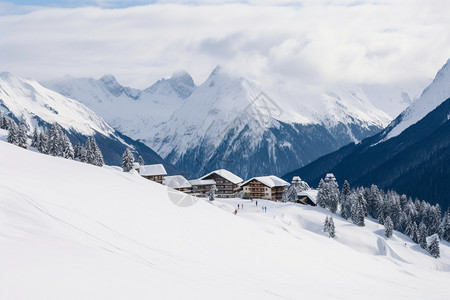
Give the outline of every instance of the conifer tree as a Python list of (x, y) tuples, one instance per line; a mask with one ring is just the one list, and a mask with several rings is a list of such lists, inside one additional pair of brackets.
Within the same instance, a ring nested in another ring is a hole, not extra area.
[(345, 180), (342, 189), (341, 193), (340, 202), (341, 216), (345, 219), (347, 219), (351, 217), (351, 202), (350, 197), (351, 193), (350, 186), (347, 180)]
[(443, 239), (450, 242), (450, 207), (446, 212), (442, 221), (441, 226), (441, 234)]
[(322, 207), (323, 208), (327, 207), (326, 206), (326, 202), (327, 196), (326, 185), (322, 178), (319, 183), (318, 189), (317, 200), (317, 205)]
[(127, 147), (122, 156), (122, 168), (124, 172), (128, 172), (133, 169), (134, 159), (134, 157), (129, 148), (128, 149)]
[(385, 228), (385, 234), (387, 238), (393, 237), (392, 236), (393, 232), (393, 228), (394, 226), (392, 221), (390, 217), (388, 216), (385, 220), (384, 224)]
[(44, 154), (48, 154), (48, 137), (47, 133), (43, 132), (42, 131), (39, 135), (39, 142), (38, 147), (37, 147), (39, 152)]
[(428, 252), (435, 258), (439, 258), (440, 256), (439, 237), (437, 234), (433, 234), (430, 238), (431, 240), (430, 244), (428, 248)]
[(419, 243), (419, 232), (417, 224), (414, 220), (413, 222), (412, 231), (412, 239), (415, 243)]
[(38, 148), (39, 142), (40, 133), (39, 132), (37, 128), (38, 127), (35, 127), (33, 133), (31, 141), (31, 147)]
[(69, 159), (74, 159), (74, 150), (72, 144), (70, 140), (65, 133), (64, 135), (63, 133), (62, 137), (63, 155), (64, 158)]
[(144, 166), (145, 164), (145, 162), (141, 155), (139, 155), (138, 160), (138, 162), (140, 166)]
[(14, 145), (18, 145), (18, 128), (15, 122), (11, 120), (9, 123), (8, 128), (8, 133), (7, 142), (12, 144)]
[(361, 227), (365, 226), (365, 216), (363, 204), (363, 195), (360, 193), (358, 193), (355, 200), (353, 201), (352, 206), (352, 220), (354, 224)]
[(21, 123), (18, 128), (17, 141), (18, 139), (18, 146), (23, 148), (26, 149), (28, 148), (28, 144), (27, 139), (28, 141), (27, 134), (27, 129), (25, 125), (26, 124)]
[(422, 221), (419, 226), (418, 235), (418, 240), (419, 244), (423, 249), (427, 249), (427, 243), (426, 239), (427, 235), (427, 230), (426, 226)]

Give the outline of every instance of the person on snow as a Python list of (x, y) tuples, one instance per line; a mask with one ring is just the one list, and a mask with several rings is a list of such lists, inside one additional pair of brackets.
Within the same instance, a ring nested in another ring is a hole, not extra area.
[(256, 204), (256, 208), (258, 204), (258, 203), (257, 199), (255, 202)]
[(236, 215), (237, 214), (237, 210), (235, 208), (234, 214)]

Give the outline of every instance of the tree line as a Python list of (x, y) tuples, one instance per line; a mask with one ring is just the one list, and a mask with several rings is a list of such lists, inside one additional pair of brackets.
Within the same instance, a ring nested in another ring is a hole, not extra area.
[[(339, 213), (345, 220), (350, 220), (358, 226), (365, 226), (365, 218), (370, 217), (376, 220), (385, 227), (385, 234), (388, 238), (392, 236), (394, 229), (412, 238), (413, 241), (429, 252), (434, 257), (439, 257), (439, 240), (443, 239), (450, 242), (450, 208), (442, 215), (440, 204), (433, 205), (423, 200), (413, 200), (405, 195), (400, 195), (394, 191), (390, 190), (386, 192), (373, 185), (369, 188), (363, 187), (350, 188), (348, 181), (344, 181), (341, 191), (339, 191), (338, 183), (334, 180), (325, 181), (321, 180), (318, 188), (317, 205), (327, 209), (334, 213)], [(330, 221), (328, 217), (325, 223), (325, 228), (327, 232), (333, 231), (334, 236), (334, 224), (330, 227)]]
[[(97, 166), (104, 166), (103, 154), (98, 146), (94, 137), (88, 137), (84, 145), (77, 143), (75, 147), (74, 147), (69, 138), (64, 132), (61, 126), (57, 123), (53, 123), (49, 130), (40, 130), (36, 127), (30, 136), (31, 140), (31, 144), (30, 146), (35, 148), (41, 153), (59, 157), (63, 157), (67, 159), (74, 159)], [(12, 119), (0, 112), (0, 128), (8, 131), (7, 142), (16, 145), (25, 149), (29, 148), (28, 141), (29, 135), (27, 126), (22, 121), (19, 125)]]

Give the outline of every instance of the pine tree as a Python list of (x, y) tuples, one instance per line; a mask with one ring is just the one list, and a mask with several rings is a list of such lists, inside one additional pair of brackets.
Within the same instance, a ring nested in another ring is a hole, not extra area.
[(385, 220), (384, 224), (385, 228), (385, 234), (387, 238), (388, 238), (392, 237), (393, 233), (394, 224), (393, 223), (390, 217), (388, 216)]
[(404, 232), (404, 234), (409, 236), (412, 237), (413, 237), (413, 230), (414, 232), (413, 223), (414, 223), (410, 215), (408, 215), (406, 219), (404, 227), (405, 227)]
[(14, 145), (18, 145), (18, 130), (19, 130), (15, 122), (14, 121), (10, 121), (8, 127), (8, 133), (7, 142), (12, 144)]
[(122, 156), (122, 168), (124, 172), (128, 172), (133, 169), (134, 159), (134, 157), (130, 150), (127, 148), (124, 152)]
[(350, 186), (347, 180), (345, 180), (342, 188), (340, 201), (341, 211), (341, 216), (345, 219), (347, 219), (351, 217), (351, 204), (350, 197), (351, 193)]
[(0, 129), (3, 129), (3, 113), (4, 112), (0, 111)]
[(62, 137), (63, 155), (64, 158), (69, 159), (74, 159), (74, 150), (72, 144), (70, 140), (66, 134), (63, 134)]
[(418, 244), (419, 242), (419, 232), (417, 224), (414, 220), (413, 222), (412, 231), (411, 236), (412, 234), (412, 240), (416, 243)]
[(1, 121), (1, 126), (0, 128), (5, 130), (9, 130), (9, 123), (7, 118), (5, 114), (2, 113), (1, 117), (0, 115)]
[(323, 231), (324, 232), (329, 233), (329, 229), (330, 225), (329, 224), (329, 218), (327, 215), (326, 218), (324, 222)]
[(427, 243), (426, 239), (427, 235), (427, 230), (426, 226), (422, 221), (419, 226), (418, 235), (418, 240), (419, 244), (423, 249), (427, 249)]
[(145, 162), (141, 155), (139, 155), (138, 160), (138, 162), (140, 166), (144, 166), (145, 164)]
[(450, 242), (450, 207), (446, 212), (442, 221), (441, 226), (441, 234), (443, 239)]
[(37, 147), (39, 152), (44, 154), (48, 154), (48, 137), (47, 133), (43, 132), (42, 131), (39, 135), (39, 142), (38, 147)]
[(48, 154), (52, 155), (53, 156), (62, 157), (63, 155), (63, 138), (62, 136), (63, 134), (61, 126), (57, 123), (54, 123), (50, 129), (48, 136)]
[(334, 221), (332, 216), (330, 216), (328, 220), (329, 222), (329, 227), (328, 234), (329, 232), (329, 237), (334, 238), (335, 236), (335, 228)]
[(40, 142), (39, 137), (40, 139), (40, 134), (37, 128), (38, 127), (35, 127), (33, 132), (31, 144), (31, 147), (38, 148), (39, 142)]
[(327, 195), (326, 186), (326, 185), (322, 178), (319, 183), (318, 189), (317, 200), (317, 205), (322, 207), (323, 208), (327, 207), (326, 206)]
[(361, 227), (365, 226), (365, 216), (363, 204), (363, 195), (360, 193), (358, 193), (356, 199), (353, 201), (352, 206), (352, 220), (354, 224)]
[(328, 202), (328, 208), (329, 208), (331, 212), (336, 213), (338, 207), (339, 199), (339, 190), (338, 183), (334, 180), (327, 183), (329, 193), (328, 198), (329, 198), (327, 202)]
[(430, 238), (431, 240), (430, 244), (428, 248), (428, 252), (435, 258), (439, 258), (440, 256), (439, 237), (437, 234), (433, 234)]
[(22, 148), (26, 149), (28, 148), (28, 144), (27, 139), (28, 141), (27, 134), (27, 129), (24, 123), (22, 123), (19, 125), (17, 137), (18, 143), (17, 145)]

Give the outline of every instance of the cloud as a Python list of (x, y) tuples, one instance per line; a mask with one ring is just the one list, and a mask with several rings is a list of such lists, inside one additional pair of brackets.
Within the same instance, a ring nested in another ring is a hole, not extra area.
[[(0, 69), (24, 76), (44, 80), (66, 75), (99, 77), (105, 73), (113, 73), (122, 84), (144, 88), (163, 76), (170, 76), (173, 71), (183, 69), (192, 74), (197, 84), (202, 82), (216, 65), (221, 65), (241, 75), (260, 82), (264, 86), (278, 86), (295, 89), (340, 83), (373, 83), (380, 84), (413, 80), (420, 78), (431, 78), (447, 59), (450, 52), (450, 22), (444, 9), (445, 1), (366, 1), (349, 2), (344, 0), (266, 1), (227, 2), (223, 1), (190, 1), (188, 5), (180, 1), (160, 1), (149, 5), (107, 9), (101, 7), (122, 7), (126, 1), (108, 0), (94, 3), (95, 7), (58, 8), (53, 7), (25, 8), (0, 4)], [(149, 1), (134, 1), (135, 4), (143, 4)]]

